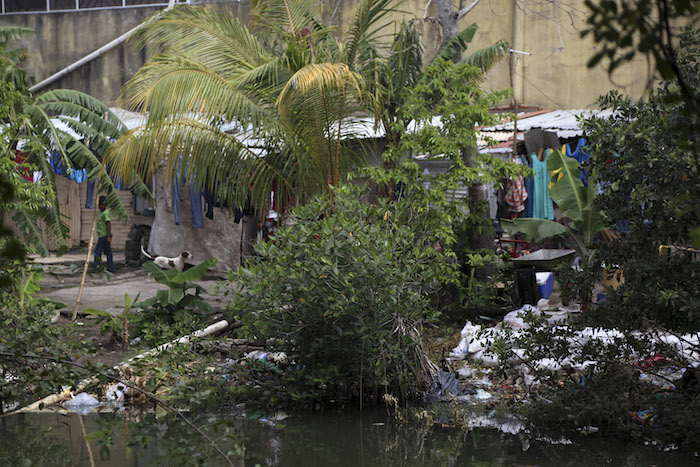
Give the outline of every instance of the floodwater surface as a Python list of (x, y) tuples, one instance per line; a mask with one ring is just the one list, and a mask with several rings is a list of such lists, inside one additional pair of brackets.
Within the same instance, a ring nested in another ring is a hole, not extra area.
[(130, 415), (110, 413), (82, 415), (74, 413), (42, 413), (15, 415), (0, 419), (0, 466), (73, 465), (77, 466), (228, 465), (221, 454), (227, 455), (234, 466), (488, 466), (513, 465), (542, 466), (650, 465), (699, 465), (700, 459), (695, 454), (676, 451), (667, 452), (652, 446), (611, 441), (602, 436), (579, 437), (573, 440), (565, 438), (538, 438), (526, 433), (506, 434), (493, 429), (479, 428), (468, 431), (434, 425), (401, 423), (378, 413), (336, 413), (264, 417), (258, 414), (240, 416), (207, 414), (194, 420), (196, 426), (219, 447), (218, 453), (200, 433), (179, 419), (159, 414)]

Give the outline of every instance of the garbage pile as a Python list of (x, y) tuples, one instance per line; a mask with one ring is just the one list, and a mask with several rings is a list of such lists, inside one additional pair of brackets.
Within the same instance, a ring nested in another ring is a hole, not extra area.
[[(526, 305), (519, 309), (508, 313), (498, 325), (488, 328), (467, 322), (461, 332), (461, 342), (449, 355), (452, 360), (469, 360), (490, 367), (508, 365), (520, 371), (529, 385), (537, 382), (531, 375), (538, 370), (557, 371), (563, 369), (578, 371), (583, 371), (599, 364), (596, 360), (586, 359), (584, 349), (592, 344), (623, 347), (628, 344), (626, 335), (619, 330), (587, 327), (582, 329), (573, 329), (566, 324), (571, 315), (581, 311), (577, 309), (559, 306), (551, 307), (547, 299), (541, 299), (536, 306)], [(630, 336), (650, 343), (651, 351), (657, 355), (640, 367), (642, 380), (655, 384), (681, 378), (686, 368), (671, 368), (665, 378), (657, 378), (643, 371), (666, 362), (664, 353), (673, 352), (675, 361), (685, 361), (689, 367), (700, 368), (700, 333), (679, 335), (667, 332), (632, 332)], [(566, 354), (558, 357), (552, 356), (535, 359), (529, 357), (533, 352), (517, 345), (526, 341), (526, 337), (536, 330), (548, 332), (551, 337), (550, 344), (552, 348), (567, 348)], [(505, 359), (502, 351), (499, 357), (494, 344), (497, 340), (509, 347)], [(639, 355), (639, 359), (649, 359), (645, 356)]]

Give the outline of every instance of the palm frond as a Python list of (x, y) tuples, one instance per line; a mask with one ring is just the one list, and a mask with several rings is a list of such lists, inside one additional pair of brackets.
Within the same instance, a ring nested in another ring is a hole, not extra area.
[[(179, 172), (180, 180), (201, 189), (216, 187), (225, 204), (232, 206), (241, 206), (245, 204), (247, 181), (253, 172), (257, 155), (234, 136), (194, 119), (178, 118), (145, 125), (127, 132), (108, 150), (105, 161), (111, 165), (113, 174), (130, 183), (133, 179), (133, 169), (137, 170), (145, 180), (150, 180), (159, 172), (169, 181)], [(236, 185), (233, 189), (226, 191), (224, 185)]]
[[(259, 103), (252, 100), (245, 88), (265, 85), (254, 82), (244, 87), (226, 80), (211, 70), (199, 64), (178, 58), (164, 58), (142, 68), (127, 85), (123, 95), (131, 108), (149, 109), (148, 119), (150, 123), (166, 119), (173, 115), (184, 116), (195, 116), (200, 120), (214, 124), (236, 120), (243, 125), (250, 124), (257, 126), (263, 121), (270, 123), (269, 109)], [(241, 79), (252, 80), (250, 76)], [(262, 73), (273, 72), (269, 69)]]
[(11, 40), (21, 39), (33, 36), (35, 33), (34, 29), (15, 26), (0, 26), (0, 42), (5, 43)]
[(326, 33), (326, 29), (317, 18), (318, 14), (318, 7), (314, 7), (310, 0), (258, 0), (253, 6), (253, 16), (256, 20), (256, 27), (263, 27), (271, 31), (276, 31), (281, 37), (292, 38), (298, 38), (305, 34), (312, 34), (319, 31)]
[(497, 62), (507, 54), (510, 46), (508, 42), (504, 41), (500, 41), (495, 44), (481, 49), (463, 58), (459, 63), (469, 64), (477, 67), (481, 70), (483, 74), (487, 73)]
[(354, 88), (359, 94), (362, 81), (362, 77), (358, 74), (354, 72), (344, 63), (324, 63), (322, 64), (312, 64), (305, 67), (295, 73), (293, 77), (289, 80), (280, 94), (277, 103), (280, 112), (283, 116), (295, 98), (299, 96), (303, 96), (314, 88), (322, 93), (343, 92), (348, 88)]
[(355, 62), (362, 43), (371, 42), (376, 39), (376, 34), (384, 28), (390, 25), (390, 21), (379, 24), (395, 11), (395, 0), (361, 0), (355, 9), (353, 18), (348, 29), (348, 37), (342, 59), (351, 69), (355, 69)]
[(42, 232), (36, 221), (37, 218), (26, 211), (22, 210), (16, 210), (12, 216), (13, 221), (20, 231), (25, 242), (30, 245), (42, 256), (47, 256), (49, 252), (42, 238)]
[(400, 100), (405, 90), (414, 87), (418, 82), (422, 73), (422, 67), (423, 51), (420, 40), (420, 33), (417, 26), (413, 23), (403, 23), (391, 47), (390, 54), (388, 61), (388, 67), (394, 72), (390, 75), (392, 86), (394, 99)]
[(473, 23), (463, 30), (452, 39), (444, 44), (438, 53), (430, 63), (441, 59), (448, 60), (453, 60), (456, 54), (460, 54), (467, 49), (478, 29), (477, 23)]
[(152, 21), (147, 21), (137, 34), (138, 45), (144, 48), (146, 43), (164, 51), (175, 51), (203, 64), (226, 77), (229, 70), (252, 69), (265, 63), (270, 58), (256, 38), (236, 17), (220, 14), (210, 9), (199, 7), (182, 6), (160, 14)]

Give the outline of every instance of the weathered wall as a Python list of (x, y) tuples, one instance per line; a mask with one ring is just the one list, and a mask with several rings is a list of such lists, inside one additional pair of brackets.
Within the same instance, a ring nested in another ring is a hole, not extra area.
[(156, 184), (155, 190), (156, 202), (155, 218), (152, 225), (148, 249), (149, 253), (172, 257), (180, 254), (184, 251), (188, 251), (195, 257), (188, 262), (197, 264), (211, 257), (218, 258), (218, 263), (213, 269), (219, 272), (237, 268), (240, 264), (241, 242), (241, 223), (235, 223), (233, 215), (227, 210), (215, 207), (213, 219), (204, 218), (204, 228), (198, 229), (192, 228), (192, 216), (187, 187), (183, 188), (180, 195), (180, 209), (181, 221), (179, 226), (174, 224), (173, 192), (171, 184), (163, 184), (160, 176), (155, 176)]
[[(640, 96), (650, 80), (650, 70), (644, 57), (620, 68), (611, 78), (601, 65), (589, 70), (585, 64), (596, 49), (590, 38), (582, 39), (579, 32), (586, 28), (584, 0), (568, 0), (564, 2), (543, 2), (533, 0), (482, 0), (460, 23), (461, 28), (476, 21), (480, 27), (470, 50), (491, 44), (500, 39), (509, 41), (514, 49), (532, 52), (531, 56), (516, 55), (511, 72), (509, 60), (504, 60), (489, 73), (485, 86), (492, 89), (514, 88), (518, 103), (550, 108), (580, 108), (592, 104), (598, 95), (614, 88), (634, 97)], [(30, 53), (26, 68), (40, 81), (119, 36), (156, 12), (157, 8), (140, 8), (75, 12), (0, 16), (0, 25), (10, 24), (34, 28), (36, 37), (20, 42)], [(114, 103), (121, 87), (145, 61), (146, 51), (136, 51), (130, 44), (122, 44), (99, 58), (64, 77), (50, 87), (74, 88), (87, 92), (110, 104)], [(347, 24), (358, 1), (328, 0), (332, 5), (325, 12), (336, 12), (332, 22), (341, 26)], [(210, 2), (210, 6), (246, 19), (250, 5), (245, 1)], [(426, 55), (433, 55), (439, 36), (439, 26), (428, 21), (423, 27), (426, 44)], [(419, 17), (423, 17), (427, 0), (407, 0), (401, 7)], [(434, 0), (428, 10), (428, 16), (437, 14)], [(341, 2), (339, 8), (335, 10), (336, 2)]]
[[(138, 7), (140, 8), (73, 11), (58, 13), (45, 13), (0, 15), (0, 25), (11, 25), (31, 28), (36, 32), (33, 37), (13, 42), (9, 48), (25, 47), (29, 54), (25, 64), (27, 71), (39, 82), (68, 66), (120, 36), (162, 9), (158, 7)], [(81, 90), (113, 106), (119, 96), (121, 88), (145, 62), (149, 50), (138, 50), (132, 41), (117, 46), (103, 55), (62, 77), (42, 90), (62, 88)], [(246, 15), (248, 10), (247, 2), (233, 3), (217, 7), (223, 11)]]
[[(39, 82), (101, 47), (139, 24), (159, 9), (149, 7), (144, 8), (86, 11), (58, 13), (30, 14), (0, 16), (0, 25), (12, 25), (32, 28), (36, 33), (34, 37), (11, 43), (11, 47), (19, 46), (26, 47), (29, 53), (25, 68)], [(122, 86), (145, 61), (145, 50), (138, 51), (128, 44), (121, 44), (100, 57), (72, 72), (45, 88), (45, 90), (60, 88), (76, 89), (88, 93), (110, 105), (114, 104)]]
[[(514, 55), (513, 70), (511, 81), (511, 63), (505, 58), (488, 73), (484, 85), (485, 89), (502, 89), (513, 88), (518, 103), (553, 109), (570, 109), (593, 105), (598, 96), (614, 88), (633, 97), (639, 97), (650, 83), (651, 73), (646, 58), (640, 57), (616, 70), (613, 76), (609, 75), (602, 65), (589, 70), (585, 64), (595, 52), (595, 45), (590, 37), (582, 39), (579, 33), (586, 29), (585, 16), (587, 11), (584, 0), (574, 0), (547, 2), (535, 0), (482, 0), (479, 4), (460, 21), (460, 31), (476, 21), (480, 28), (466, 53), (469, 53), (502, 40), (508, 41), (513, 49), (530, 52), (532, 56)], [(424, 49), (426, 58), (433, 57), (441, 37), (440, 27), (436, 22), (428, 21), (423, 24)], [(423, 18), (428, 0), (408, 0), (401, 5), (418, 17)], [(356, 1), (344, 2), (339, 12), (342, 24), (346, 24), (352, 16)], [(427, 11), (427, 17), (437, 16), (437, 9), (433, 0)]]

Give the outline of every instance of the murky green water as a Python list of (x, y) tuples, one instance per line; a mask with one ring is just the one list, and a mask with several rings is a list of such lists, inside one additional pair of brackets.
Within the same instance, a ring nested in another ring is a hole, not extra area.
[[(700, 459), (691, 453), (666, 452), (650, 447), (606, 441), (603, 437), (581, 437), (572, 444), (550, 443), (524, 434), (512, 435), (489, 429), (476, 429), (469, 432), (450, 429), (396, 423), (380, 414), (333, 413), (320, 415), (310, 414), (292, 416), (278, 421), (240, 417), (199, 417), (196, 423), (230, 458), (234, 465), (289, 466), (478, 466), (511, 465), (546, 466), (643, 465), (699, 465)], [(179, 420), (158, 419), (154, 414), (126, 416), (108, 413), (83, 416), (76, 414), (41, 413), (11, 416), (0, 419), (0, 466), (27, 465), (127, 466), (170, 465), (226, 465), (224, 461), (198, 433)]]

